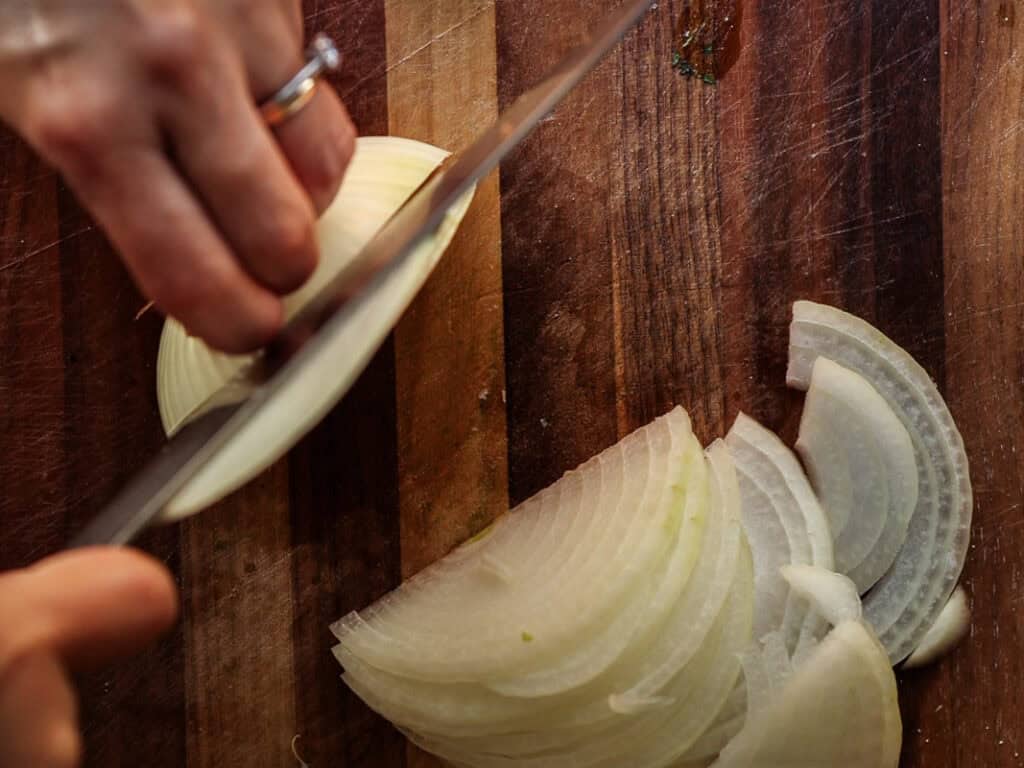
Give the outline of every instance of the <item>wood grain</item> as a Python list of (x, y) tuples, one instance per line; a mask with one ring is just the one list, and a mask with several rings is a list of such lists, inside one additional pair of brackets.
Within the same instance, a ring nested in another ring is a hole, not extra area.
[[(1020, 0), (746, 0), (738, 59), (716, 88), (682, 78), (670, 69), (672, 26), (684, 0), (662, 0), (657, 10), (482, 187), (448, 255), (349, 396), (284, 462), (198, 519), (148, 535), (142, 545), (169, 563), (183, 586), (184, 621), (163, 643), (127, 663), (80, 680), (88, 766), (292, 766), (291, 737), (310, 766), (434, 766), (342, 685), (327, 626), (349, 610), (365, 606), (514, 503), (676, 403), (690, 410), (702, 439), (720, 435), (740, 409), (791, 435), (801, 402), (783, 383), (790, 302), (803, 296), (836, 304), (871, 319), (916, 354), (943, 389), (965, 436), (977, 495), (975, 534), (965, 579), (975, 612), (971, 640), (938, 667), (900, 676), (906, 735), (902, 766), (998, 767), (1024, 765), (1024, 718), (1019, 709), (1024, 472), (1024, 16)], [(57, 178), (12, 136), (1, 134), (0, 156), (0, 507), (8, 532), (0, 542), (0, 568), (17, 567), (53, 551), (162, 442), (152, 383), (159, 318), (133, 319), (142, 302), (104, 239)], [(363, 134), (395, 133), (458, 149), (613, 7), (617, 0), (306, 0), (307, 28), (333, 33), (347, 56), (334, 80)]]
[[(478, 185), (472, 207), (445, 257), (397, 327), (395, 337), (402, 570), (409, 577), (488, 524), (507, 507), (507, 479), (499, 186), (496, 172)], [(494, 1), (490, 0), (460, 0), (439, 4), (386, 0), (388, 60), (393, 63), (388, 82), (390, 132), (457, 151), (474, 139), (477, 127), (495, 121), (497, 114)], [(440, 765), (440, 761), (410, 745), (405, 764), (419, 768)]]

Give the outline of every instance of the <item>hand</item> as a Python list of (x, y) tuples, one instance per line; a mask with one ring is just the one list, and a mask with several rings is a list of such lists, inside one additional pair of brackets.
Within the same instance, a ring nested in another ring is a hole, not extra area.
[(249, 351), (268, 341), (283, 322), (280, 295), (297, 288), (312, 274), (318, 255), (314, 232), (315, 217), (332, 200), (353, 151), (355, 130), (336, 94), (322, 81), (311, 103), (274, 131), (266, 127), (256, 107), (297, 72), (304, 62), (300, 0), (0, 0), (0, 115), (58, 169), (113, 242), (143, 292), (209, 344), (229, 352)]
[(0, 574), (0, 765), (13, 767), (62, 768), (78, 765), (81, 750), (75, 701), (67, 671), (93, 666), (134, 651), (151, 641), (172, 623), (177, 611), (174, 584), (164, 568), (146, 556), (126, 550), (92, 549), (57, 555), (24, 570)]

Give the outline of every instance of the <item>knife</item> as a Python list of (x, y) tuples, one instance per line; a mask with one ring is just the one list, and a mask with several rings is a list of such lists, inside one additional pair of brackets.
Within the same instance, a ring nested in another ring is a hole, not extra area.
[[(288, 322), (277, 338), (196, 411), (202, 414), (178, 432), (159, 452), (69, 544), (71, 548), (101, 544), (126, 545), (151, 523), (200, 470), (325, 348), (360, 306), (372, 301), (378, 290), (413, 252), (418, 243), (437, 229), (450, 207), (514, 149), (644, 16), (655, 0), (628, 0), (595, 29), (537, 85), (522, 95), (478, 139), (435, 172), (383, 226), (361, 253)], [(249, 392), (239, 401), (238, 392)]]

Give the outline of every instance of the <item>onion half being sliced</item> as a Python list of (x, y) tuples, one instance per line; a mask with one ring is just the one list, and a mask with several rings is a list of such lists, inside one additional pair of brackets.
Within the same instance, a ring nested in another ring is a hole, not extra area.
[(814, 488), (830, 521), (835, 549), (836, 570), (849, 576), (862, 595), (869, 590), (892, 565), (905, 540), (909, 523), (918, 500), (918, 476), (913, 444), (907, 430), (884, 398), (861, 376), (824, 357), (818, 357), (814, 363), (796, 447), (803, 460)]
[[(164, 518), (176, 520), (205, 508), (252, 479), (288, 451), (342, 397), (368, 363), (421, 287), (449, 244), (473, 197), (471, 191), (449, 212), (437, 232), (423, 241), (403, 267), (392, 274), (383, 293), (357, 312), (345, 333), (336, 339), (315, 369), (308, 369), (292, 386), (278, 393), (268, 408), (213, 458), (170, 504)], [(316, 226), (322, 260), (314, 276), (303, 288), (285, 300), (287, 316), (292, 316), (357, 254), (387, 220), (447, 157), (447, 152), (424, 143), (393, 137), (359, 138), (356, 151), (338, 195)], [(157, 364), (157, 393), (163, 425), (169, 436), (179, 429), (208, 397), (225, 385), (252, 358), (219, 354), (188, 334), (178, 322), (169, 319), (163, 330)]]
[(908, 353), (865, 321), (829, 306), (802, 301), (795, 304), (790, 334), (790, 355), (787, 381), (791, 386), (806, 390), (810, 384), (815, 361), (823, 356), (862, 376), (886, 401), (902, 423), (913, 441), (918, 478), (918, 498), (904, 543), (891, 568), (864, 598), (864, 618), (873, 626), (894, 663), (903, 660), (915, 649), (941, 612), (961, 575), (969, 544), (973, 499), (964, 444), (946, 405), (930, 377)]

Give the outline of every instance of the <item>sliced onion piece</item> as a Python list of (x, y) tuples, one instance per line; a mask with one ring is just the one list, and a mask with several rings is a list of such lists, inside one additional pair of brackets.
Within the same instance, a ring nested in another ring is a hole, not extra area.
[(893, 563), (906, 537), (907, 529), (918, 499), (918, 473), (911, 436), (884, 398), (862, 376), (820, 356), (814, 363), (796, 448), (803, 459), (813, 486), (830, 521), (834, 540), (836, 570), (849, 576), (862, 595), (877, 582)]
[[(673, 701), (670, 705), (616, 718), (565, 746), (551, 749), (542, 738), (545, 734), (522, 734), (513, 751), (508, 749), (508, 740), (483, 738), (465, 742), (413, 733), (411, 737), (416, 744), (456, 764), (485, 768), (523, 767), (529, 768), (611, 768), (628, 764), (639, 767), (672, 765), (708, 729), (716, 714), (727, 700), (739, 673), (739, 653), (750, 641), (753, 571), (749, 554), (744, 547), (730, 595), (705, 643), (683, 671), (666, 686), (663, 695)], [(537, 745), (531, 753), (528, 749), (530, 743)]]
[[(203, 509), (249, 481), (287, 452), (342, 397), (367, 364), (414, 297), (449, 244), (473, 197), (471, 191), (448, 213), (439, 230), (422, 242), (408, 262), (391, 276), (383, 293), (359, 311), (345, 333), (338, 337), (316, 367), (310, 369), (290, 387), (278, 393), (268, 410), (255, 419), (197, 475), (169, 506), (165, 518), (178, 519)], [(389, 137), (359, 138), (356, 151), (337, 197), (318, 223), (317, 231), (322, 261), (310, 282), (285, 301), (288, 316), (299, 310), (327, 281), (354, 258), (373, 235), (448, 155), (442, 150), (421, 142)], [(205, 400), (229, 381), (251, 358), (219, 354), (186, 333), (180, 324), (170, 319), (164, 326), (157, 363), (157, 391), (162, 421), (169, 435), (181, 427)]]
[(957, 587), (947, 604), (918, 647), (902, 665), (904, 669), (917, 668), (931, 664), (946, 655), (966, 637), (970, 629), (971, 615), (965, 592), (962, 587)]
[(846, 768), (894, 768), (898, 765), (902, 736), (895, 678), (886, 653), (865, 624), (851, 620), (841, 624), (828, 634), (803, 665), (799, 666), (771, 703), (749, 717), (745, 726), (721, 753), (715, 768), (750, 768), (754, 766), (784, 766), (788, 768), (820, 768), (824, 766), (842, 766)]
[(828, 569), (833, 567), (831, 535), (826, 518), (797, 459), (777, 436), (744, 414), (740, 413), (725, 440), (734, 458), (742, 497), (744, 529), (753, 554), (756, 588), (754, 637), (761, 637), (780, 628), (791, 650), (799, 643), (809, 643), (822, 629), (820, 622), (808, 616), (806, 602), (792, 595), (779, 569), (788, 564), (813, 565)]
[[(625, 605), (615, 606), (600, 631), (576, 647), (561, 651), (556, 664), (515, 677), (497, 678), (487, 683), (492, 690), (510, 696), (535, 698), (577, 688), (601, 675), (632, 645), (647, 648), (679, 605), (681, 595), (687, 586), (702, 551), (709, 551), (712, 557), (719, 555), (719, 531), (712, 532), (715, 541), (706, 542), (712, 503), (710, 479), (706, 462), (697, 461), (687, 477), (685, 491), (678, 486), (663, 487), (661, 503), (672, 502), (666, 497), (674, 495), (686, 499), (677, 508), (680, 513), (671, 518), (664, 532), (672, 539), (668, 555), (663, 562)], [(707, 621), (708, 628), (716, 612)], [(714, 514), (716, 524), (721, 516)]]
[(862, 604), (856, 586), (850, 578), (836, 572), (814, 566), (798, 565), (791, 565), (782, 567), (782, 576), (797, 594), (809, 601), (813, 609), (833, 627), (847, 621), (859, 621), (862, 617)]
[[(586, 645), (654, 574), (677, 541), (684, 545), (700, 541), (705, 520), (684, 518), (688, 493), (702, 491), (688, 486), (688, 478), (703, 461), (703, 452), (693, 435), (686, 412), (677, 409), (630, 436), (557, 482), (547, 493), (561, 493), (558, 508), (548, 511), (548, 525), (560, 515), (583, 516), (589, 521), (582, 536), (556, 540), (542, 537), (530, 552), (523, 552), (519, 529), (539, 523), (535, 504), (500, 518), (489, 535), (435, 564), (365, 611), (348, 615), (333, 627), (346, 650), (373, 667), (398, 675), (439, 682), (477, 682), (489, 684), (558, 664), (568, 650)], [(481, 577), (480, 563), (486, 559), (501, 563), (510, 571), (508, 581)], [(534, 565), (522, 570), (521, 563), (532, 558)]]
[(864, 377), (891, 407), (905, 427), (913, 442), (918, 476), (918, 499), (903, 546), (891, 568), (864, 598), (864, 618), (874, 627), (894, 663), (903, 660), (918, 645), (943, 609), (961, 573), (969, 545), (972, 508), (972, 492), (964, 443), (934, 382), (907, 352), (863, 320), (834, 308), (809, 302), (796, 302), (790, 334), (790, 357), (787, 380), (790, 385), (805, 390), (810, 384), (814, 363), (823, 356)]

